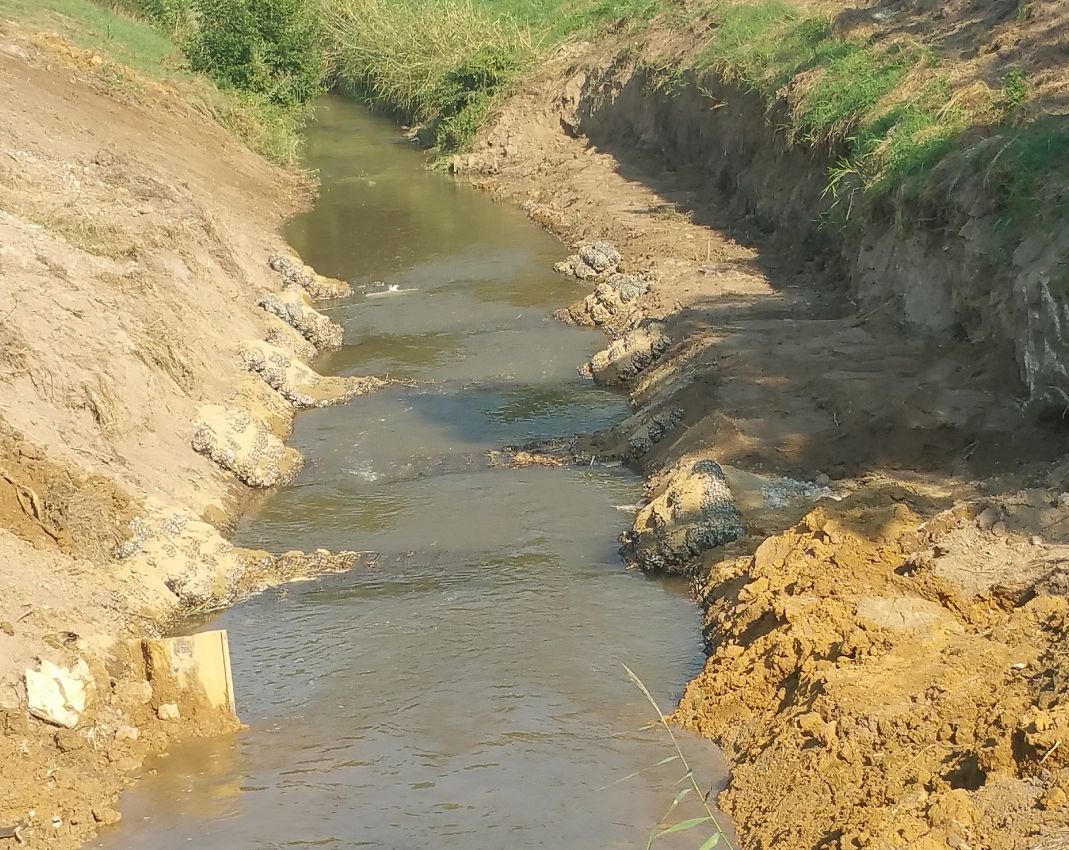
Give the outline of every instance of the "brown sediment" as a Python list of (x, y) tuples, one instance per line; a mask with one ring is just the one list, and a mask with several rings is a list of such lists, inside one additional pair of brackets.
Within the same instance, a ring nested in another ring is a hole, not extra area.
[[(720, 800), (747, 848), (1027, 848), (1062, 846), (1069, 835), (1069, 771), (1064, 676), (1069, 503), (1065, 431), (1025, 415), (1019, 400), (1028, 394), (1018, 362), (1030, 342), (1014, 337), (1017, 318), (1006, 300), (992, 298), (980, 312), (993, 278), (962, 273), (976, 244), (963, 245), (957, 232), (902, 234), (889, 229), (866, 236), (859, 259), (812, 227), (826, 162), (785, 140), (756, 96), (712, 80), (692, 80), (668, 95), (643, 70), (667, 64), (691, 47), (654, 28), (636, 45), (631, 34), (561, 49), (502, 108), (472, 154), (456, 158), (455, 169), (486, 190), (521, 205), (533, 219), (578, 249), (558, 270), (590, 283), (593, 292), (558, 317), (605, 330), (612, 344), (580, 368), (589, 378), (628, 388), (635, 413), (618, 427), (558, 446), (525, 446), (502, 458), (622, 459), (649, 476), (648, 503), (624, 541), (624, 553), (640, 568), (690, 572), (705, 613), (708, 660), (673, 717), (717, 743), (732, 762), (732, 778)], [(867, 267), (874, 245), (904, 268)], [(723, 109), (703, 108), (698, 86), (714, 86)]]

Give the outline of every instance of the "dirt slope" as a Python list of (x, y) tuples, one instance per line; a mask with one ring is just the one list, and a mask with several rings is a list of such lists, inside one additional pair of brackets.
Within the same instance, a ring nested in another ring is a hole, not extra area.
[[(583, 368), (593, 379), (628, 387), (636, 414), (616, 429), (579, 441), (585, 455), (622, 457), (649, 475), (648, 502), (624, 548), (639, 566), (691, 573), (706, 613), (709, 663), (688, 689), (675, 718), (719, 743), (735, 767), (722, 801), (747, 848), (1030, 848), (1064, 846), (1069, 839), (1063, 742), (1065, 570), (1069, 523), (1064, 430), (1027, 417), (1013, 346), (911, 323), (892, 274), (881, 293), (853, 284), (814, 230), (805, 200), (819, 193), (822, 164), (777, 140), (764, 106), (744, 92), (723, 90), (714, 119), (685, 93), (668, 95), (640, 71), (642, 46), (621, 42), (571, 46), (549, 61), (503, 109), (474, 152), (454, 164), (478, 184), (523, 206), (535, 220), (583, 249), (564, 269), (590, 280), (594, 291), (563, 318), (605, 328), (613, 343)], [(947, 264), (914, 267), (918, 287), (938, 287)], [(652, 57), (664, 56), (665, 42), (653, 35)]]
[[(227, 602), (248, 588), (348, 562), (325, 555), (276, 559), (235, 549), (222, 536), (250, 488), (282, 480), (299, 466), (300, 457), (282, 445), (296, 407), (330, 403), (374, 386), (318, 377), (299, 362), (340, 335), (340, 329), (312, 309), (307, 296), (344, 292), (345, 285), (317, 277), (291, 258), (268, 262), (282, 247), (279, 224), (305, 202), (308, 184), (253, 154), (176, 96), (99, 57), (46, 35), (30, 36), (0, 28), (0, 828), (17, 827), (26, 846), (72, 847), (115, 818), (114, 800), (147, 754), (159, 750), (170, 737), (234, 724), (233, 718), (198, 716), (198, 705), (145, 680), (153, 674), (133, 640), (154, 635), (182, 613)], [(84, 660), (91, 673), (89, 705), (71, 730), (32, 717), (24, 675), (40, 658), (73, 670)], [(159, 706), (178, 701), (181, 717)]]

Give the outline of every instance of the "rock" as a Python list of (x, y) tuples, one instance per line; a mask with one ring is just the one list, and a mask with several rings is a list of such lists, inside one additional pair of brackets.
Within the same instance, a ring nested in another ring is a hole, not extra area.
[(296, 258), (280, 253), (275, 253), (268, 257), (268, 266), (280, 274), (285, 286), (303, 289), (312, 297), (324, 299), (346, 297), (352, 294), (352, 286), (346, 282), (322, 276)]
[(29, 710), (32, 715), (43, 721), (67, 728), (74, 728), (78, 723), (88, 704), (93, 681), (87, 663), (81, 659), (70, 668), (63, 668), (49, 661), (41, 659), (37, 670), (25, 669), (25, 681)]
[(54, 738), (56, 746), (60, 751), (65, 753), (83, 749), (85, 749), (88, 745), (86, 738), (81, 734), (73, 729), (69, 729), (65, 728), (57, 732)]
[(570, 275), (582, 280), (588, 280), (609, 275), (615, 272), (621, 260), (621, 256), (618, 250), (610, 243), (602, 240), (589, 243), (582, 243), (579, 247), (578, 252), (570, 256), (564, 261), (555, 264), (554, 269), (561, 273)]
[(266, 342), (302, 360), (307, 360), (317, 355), (317, 349), (297, 330), (277, 316), (270, 314), (265, 317), (267, 321), (267, 331), (264, 337)]
[(137, 741), (140, 737), (140, 732), (138, 728), (129, 724), (122, 724), (115, 727), (114, 734), (114, 740), (119, 742), (124, 741)]
[(340, 326), (313, 308), (307, 294), (302, 291), (291, 289), (278, 294), (270, 293), (261, 297), (257, 304), (268, 312), (278, 317), (295, 329), (319, 350), (327, 350), (340, 347), (343, 339), (343, 332)]
[(663, 325), (657, 322), (650, 322), (611, 342), (608, 348), (598, 353), (580, 370), (582, 374), (588, 374), (597, 382), (609, 386), (622, 384), (631, 380), (657, 360), (669, 347), (670, 341), (663, 331)]
[[(241, 574), (245, 562), (239, 551), (210, 524), (153, 497), (145, 502), (145, 513), (130, 521), (130, 537), (116, 549), (117, 564), (129, 575), (131, 585), (144, 588), (144, 603), (153, 610), (169, 611), (176, 602), (184, 606), (200, 608), (211, 607), (232, 600), (235, 584)], [(143, 706), (143, 685), (137, 684), (122, 695), (130, 697), (130, 704)]]
[(320, 375), (284, 350), (264, 341), (250, 341), (243, 344), (239, 352), (242, 362), (246, 369), (258, 375), (273, 389), (297, 408), (315, 408), (346, 401), (357, 395), (366, 393), (384, 386), (387, 382), (373, 377), (344, 377)]
[(648, 292), (650, 287), (649, 281), (639, 276), (616, 273), (610, 276), (607, 283), (619, 296), (621, 300), (626, 303)]
[(994, 506), (989, 506), (977, 515), (975, 522), (978, 527), (983, 530), (991, 530), (995, 524), (999, 522), (1001, 514), (998, 508)]
[(152, 689), (149, 681), (142, 679), (120, 681), (114, 686), (113, 691), (114, 699), (120, 704), (134, 707), (147, 704), (152, 698)]
[(637, 516), (632, 530), (621, 536), (621, 554), (627, 562), (635, 564), (645, 570), (660, 570), (672, 573), (686, 572), (694, 558), (703, 552), (739, 538), (745, 533), (745, 527), (721, 467), (713, 460), (700, 460), (679, 466), (667, 479), (661, 490)]
[(157, 710), (157, 714), (160, 720), (165, 721), (175, 721), (181, 718), (178, 706), (173, 703), (166, 703), (159, 706)]
[(105, 805), (97, 806), (92, 809), (92, 816), (97, 823), (105, 826), (112, 825), (119, 823), (122, 819), (121, 813), (109, 806)]
[(217, 405), (206, 405), (200, 410), (191, 443), (195, 451), (206, 456), (250, 487), (265, 488), (284, 483), (296, 475), (302, 464), (302, 458), (296, 450), (288, 447), (263, 424), (243, 410), (227, 408)]
[(673, 407), (653, 413), (641, 411), (623, 423), (631, 429), (627, 437), (629, 450), (632, 458), (640, 458), (672, 431), (683, 420), (684, 410)]
[(621, 261), (621, 256), (618, 250), (610, 242), (600, 240), (581, 247), (578, 253), (579, 258), (589, 267), (599, 274), (614, 271)]
[(605, 328), (613, 335), (618, 335), (637, 327), (642, 318), (642, 314), (637, 305), (625, 303), (619, 292), (606, 282), (598, 282), (592, 293), (579, 302), (554, 314), (559, 320), (583, 326), (596, 326)]

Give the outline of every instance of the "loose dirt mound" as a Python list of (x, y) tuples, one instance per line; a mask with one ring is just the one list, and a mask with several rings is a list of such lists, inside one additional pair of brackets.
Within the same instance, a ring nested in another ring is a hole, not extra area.
[[(925, 522), (919, 511), (931, 508), (907, 489), (872, 487), (839, 504), (811, 511), (794, 529), (764, 540), (753, 555), (714, 563), (699, 585), (707, 609), (706, 634), (711, 654), (704, 671), (689, 687), (675, 718), (720, 743), (736, 763), (724, 802), (749, 846), (934, 847), (1024, 848), (1067, 826), (1068, 761), (1058, 757), (1064, 684), (1049, 676), (1064, 655), (1069, 604), (1063, 594), (1048, 589), (1064, 572), (1069, 546), (991, 529), (984, 511), (998, 511), (1011, 524), (1031, 525), (1037, 508), (1057, 524), (1069, 520), (1069, 513), (1043, 491), (1025, 493), (998, 508), (965, 504)], [(961, 573), (981, 574), (985, 585), (974, 594), (962, 590)], [(991, 557), (1001, 550), (1013, 557)]]

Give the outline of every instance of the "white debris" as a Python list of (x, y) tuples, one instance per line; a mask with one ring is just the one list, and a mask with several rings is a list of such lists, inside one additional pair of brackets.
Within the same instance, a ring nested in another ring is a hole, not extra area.
[(179, 707), (174, 703), (166, 703), (160, 705), (157, 710), (157, 714), (160, 720), (169, 721), (178, 720), (180, 717)]
[(73, 667), (65, 669), (47, 660), (40, 660), (37, 671), (28, 667), (25, 672), (25, 681), (30, 714), (43, 721), (67, 728), (74, 728), (78, 723), (88, 704), (92, 677), (86, 662), (80, 659)]

